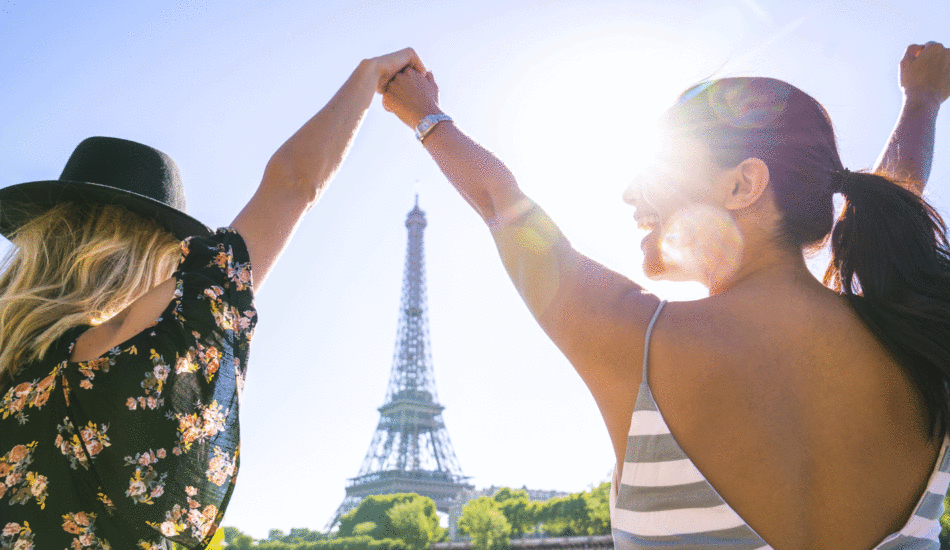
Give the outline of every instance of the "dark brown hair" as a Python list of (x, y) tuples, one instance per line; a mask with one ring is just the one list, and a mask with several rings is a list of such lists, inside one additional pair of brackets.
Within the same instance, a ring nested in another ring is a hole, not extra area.
[[(950, 252), (946, 225), (934, 208), (907, 187), (878, 174), (846, 171), (841, 163), (830, 118), (824, 108), (810, 96), (783, 81), (767, 78), (729, 78), (701, 83), (684, 93), (664, 121), (667, 127), (686, 132), (708, 144), (716, 161), (723, 167), (734, 166), (749, 157), (759, 158), (767, 164), (776, 204), (784, 216), (779, 237), (786, 245), (812, 252), (830, 240), (832, 259), (824, 277), (824, 284), (845, 295), (860, 318), (908, 372), (926, 401), (930, 429), (935, 436), (943, 436), (950, 426)], [(835, 223), (833, 194), (845, 196), (844, 207)]]

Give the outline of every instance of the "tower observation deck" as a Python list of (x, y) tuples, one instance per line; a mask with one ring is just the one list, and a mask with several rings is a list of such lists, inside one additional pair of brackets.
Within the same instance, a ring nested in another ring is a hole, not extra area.
[(425, 214), (419, 207), (417, 195), (415, 207), (407, 215), (408, 241), (396, 342), (390, 378), (384, 405), (379, 408), (380, 418), (367, 453), (357, 476), (348, 481), (345, 498), (330, 522), (328, 532), (336, 525), (341, 517), (359, 505), (363, 498), (370, 495), (401, 493), (415, 493), (432, 498), (438, 510), (448, 512), (460, 492), (474, 488), (461, 471), (441, 415), (444, 408), (438, 401), (431, 358), (424, 265), (423, 232), (427, 224)]

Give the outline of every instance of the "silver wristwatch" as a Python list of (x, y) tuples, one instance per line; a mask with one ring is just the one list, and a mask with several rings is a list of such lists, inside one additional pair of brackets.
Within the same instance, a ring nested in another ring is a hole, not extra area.
[(430, 133), (439, 122), (444, 121), (452, 121), (451, 117), (445, 114), (434, 114), (423, 117), (415, 127), (415, 134), (418, 140), (422, 142), (426, 136)]

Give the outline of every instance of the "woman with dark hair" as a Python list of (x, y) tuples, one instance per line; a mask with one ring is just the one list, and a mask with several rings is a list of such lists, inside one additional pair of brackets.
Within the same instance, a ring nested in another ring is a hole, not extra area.
[(169, 549), (172, 541), (186, 548), (205, 548), (218, 528), (236, 481), (239, 458), (238, 406), (256, 314), (252, 297), (289, 241), (302, 216), (316, 203), (339, 167), (374, 96), (403, 67), (425, 70), (413, 51), (408, 49), (361, 62), (334, 98), (271, 156), (258, 190), (230, 227), (213, 231), (186, 214), (179, 172), (170, 157), (148, 146), (115, 138), (88, 138), (77, 147), (58, 180), (24, 183), (0, 189), (0, 232), (14, 243), (0, 271), (0, 549)]
[[(631, 281), (579, 254), (538, 206), (525, 196), (503, 164), (456, 128), (438, 107), (438, 90), (431, 75), (406, 69), (389, 85), (383, 104), (411, 127), (451, 182), (488, 223), (507, 271), (534, 316), (584, 379), (600, 408), (617, 456), (612, 498), (612, 525), (617, 548), (935, 548), (943, 497), (950, 481), (948, 385), (950, 378), (950, 261), (944, 222), (920, 196), (929, 170), (937, 108), (950, 94), (950, 53), (937, 43), (910, 47), (900, 65), (906, 104), (892, 138), (875, 172), (850, 172), (841, 164), (828, 114), (813, 98), (787, 83), (767, 78), (732, 78), (706, 82), (684, 93), (661, 121), (661, 155), (625, 194), (643, 230), (644, 271), (652, 279), (697, 280), (709, 287), (708, 299), (666, 304)], [(823, 284), (810, 274), (803, 255), (830, 239), (832, 258)], [(835, 224), (834, 195), (844, 196), (844, 208)]]

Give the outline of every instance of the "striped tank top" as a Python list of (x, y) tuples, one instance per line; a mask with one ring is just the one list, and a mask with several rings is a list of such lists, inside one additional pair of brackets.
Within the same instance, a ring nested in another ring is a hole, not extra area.
[[(772, 549), (769, 545), (725, 502), (675, 441), (656, 404), (647, 381), (648, 348), (653, 327), (664, 305), (664, 300), (657, 309), (648, 327), (644, 352), (643, 375), (631, 421), (626, 453), (620, 479), (614, 474), (610, 503), (611, 520), (615, 549), (620, 550), (671, 548), (699, 550), (706, 549)], [(924, 493), (910, 518), (901, 530), (888, 536), (874, 550), (939, 550), (940, 518), (943, 511), (943, 499), (950, 484), (950, 461), (947, 451), (950, 439), (946, 437)]]

